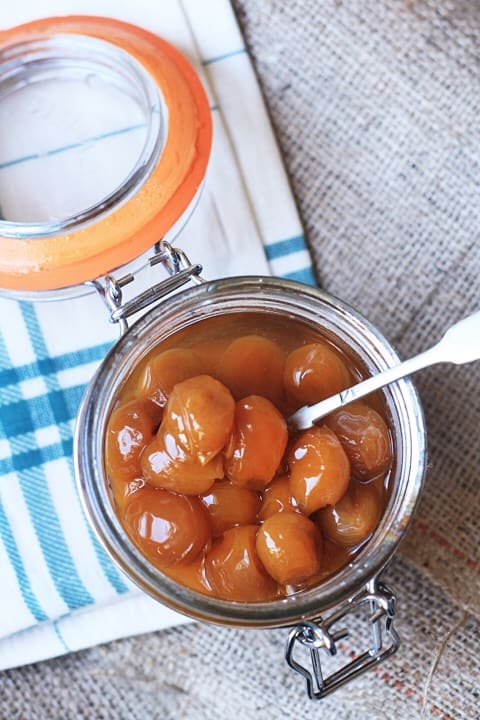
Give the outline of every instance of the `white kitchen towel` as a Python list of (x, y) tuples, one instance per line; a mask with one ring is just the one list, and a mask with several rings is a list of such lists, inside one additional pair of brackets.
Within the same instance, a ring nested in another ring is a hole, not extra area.
[[(184, 622), (184, 618), (140, 593), (109, 560), (90, 529), (80, 506), (72, 471), (72, 433), (80, 398), (96, 367), (118, 333), (108, 322), (97, 296), (87, 295), (56, 302), (29, 302), (0, 298), (0, 669), (25, 664), (128, 635), (147, 632)], [(188, 57), (206, 84), (214, 122), (214, 146), (206, 184), (195, 212), (175, 242), (195, 261), (203, 264), (205, 278), (242, 274), (272, 274), (314, 283), (311, 261), (281, 159), (250, 61), (228, 0), (164, 0), (160, 3), (149, 0), (70, 0), (67, 13), (110, 16), (140, 25), (172, 42)], [(64, 0), (24, 0), (20, 3), (0, 5), (0, 30), (35, 18), (67, 14)], [(15, 165), (14, 158), (3, 159), (0, 143), (0, 174)], [(153, 270), (142, 271), (137, 290), (151, 282)], [(0, 138), (14, 130), (0, 126)], [(19, 162), (28, 163), (36, 160), (20, 157)]]

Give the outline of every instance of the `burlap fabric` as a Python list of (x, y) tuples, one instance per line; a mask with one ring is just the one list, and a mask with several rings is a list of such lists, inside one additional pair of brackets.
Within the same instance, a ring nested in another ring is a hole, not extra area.
[[(454, 320), (480, 308), (480, 223), (480, 3), (475, 0), (335, 0), (235, 0), (234, 4), (259, 75), (300, 208), (322, 286), (349, 301), (380, 327), (406, 357), (426, 347)], [(282, 656), (285, 631), (243, 631), (196, 625), (119, 642), (56, 660), (4, 673), (0, 678), (0, 717), (4, 720), (152, 719), (295, 718), (451, 718), (462, 720), (480, 718), (479, 481), (480, 364), (462, 368), (440, 367), (424, 371), (416, 380), (426, 410), (431, 463), (424, 493), (413, 527), (385, 575), (399, 596), (397, 625), (403, 641), (399, 653), (378, 669), (317, 704), (306, 701), (303, 681), (285, 666)]]

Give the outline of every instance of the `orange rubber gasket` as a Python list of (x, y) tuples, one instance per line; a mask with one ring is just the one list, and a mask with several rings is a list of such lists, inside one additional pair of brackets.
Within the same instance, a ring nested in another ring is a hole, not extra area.
[(212, 138), (211, 112), (205, 92), (197, 75), (185, 57), (169, 43), (142, 28), (110, 18), (87, 16), (71, 16), (40, 19), (0, 33), (0, 46), (46, 35), (71, 33), (100, 38), (120, 47), (140, 62), (157, 84), (168, 109), (169, 123), (165, 146), (155, 169), (137, 193), (122, 205), (99, 220), (83, 228), (54, 236), (31, 240), (0, 236), (0, 287), (20, 291), (50, 290), (76, 285), (103, 275), (131, 261), (147, 250), (169, 230), (185, 211), (202, 183), (210, 154)]

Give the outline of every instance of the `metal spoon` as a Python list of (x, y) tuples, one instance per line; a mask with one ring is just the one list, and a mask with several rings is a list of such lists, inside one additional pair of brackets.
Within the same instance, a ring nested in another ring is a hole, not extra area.
[(428, 366), (444, 362), (450, 362), (458, 365), (468, 363), (480, 359), (480, 311), (460, 321), (448, 329), (440, 341), (429, 349), (356, 385), (313, 405), (302, 407), (288, 418), (288, 423), (291, 428), (301, 430), (309, 428), (316, 422), (333, 411), (351, 402), (367, 395), (389, 384)]

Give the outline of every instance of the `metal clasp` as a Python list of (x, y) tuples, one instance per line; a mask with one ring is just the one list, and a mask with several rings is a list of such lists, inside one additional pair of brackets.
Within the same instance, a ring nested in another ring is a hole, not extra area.
[[(327, 617), (303, 622), (292, 629), (288, 637), (285, 656), (288, 664), (305, 678), (310, 699), (320, 699), (384, 660), (395, 652), (399, 645), (399, 638), (393, 627), (396, 599), (390, 589), (376, 578), (365, 585), (364, 590), (352, 598)], [(366, 605), (370, 611), (367, 618), (372, 645), (364, 652), (354, 656), (352, 660), (325, 677), (322, 669), (321, 650), (331, 656), (337, 655), (337, 643), (349, 635), (348, 629), (344, 627), (337, 631), (332, 627), (346, 616)], [(310, 655), (310, 666), (301, 663), (293, 656), (300, 646), (307, 648)]]
[(148, 260), (150, 266), (162, 265), (170, 275), (126, 302), (123, 301), (122, 288), (134, 281), (134, 276), (130, 273), (120, 278), (116, 278), (112, 275), (107, 275), (90, 283), (101, 297), (109, 312), (110, 322), (119, 324), (120, 334), (124, 333), (128, 328), (127, 318), (151, 305), (167, 295), (183, 286), (191, 280), (198, 285), (206, 281), (201, 277), (202, 268), (201, 264), (192, 264), (182, 249), (172, 247), (168, 242), (163, 240), (155, 245), (155, 253)]

